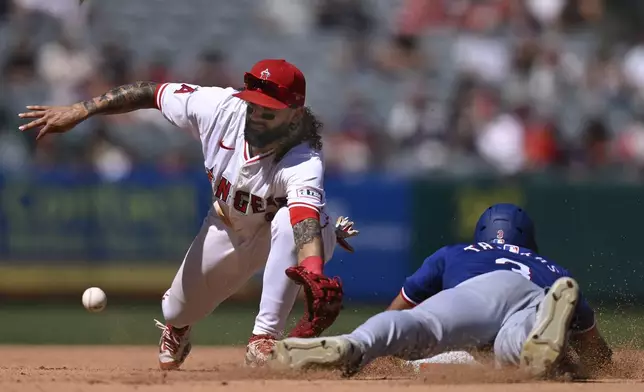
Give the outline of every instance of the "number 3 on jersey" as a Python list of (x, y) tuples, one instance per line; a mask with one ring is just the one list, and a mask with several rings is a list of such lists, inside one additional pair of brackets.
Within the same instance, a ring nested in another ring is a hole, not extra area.
[(524, 277), (529, 280), (531, 280), (531, 272), (529, 267), (524, 264), (507, 258), (499, 258), (495, 260), (496, 264), (511, 264), (516, 266), (519, 268), (512, 268), (511, 271), (521, 274)]

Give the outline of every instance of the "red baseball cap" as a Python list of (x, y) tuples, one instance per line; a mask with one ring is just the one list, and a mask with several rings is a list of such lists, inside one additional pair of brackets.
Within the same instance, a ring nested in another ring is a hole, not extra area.
[(251, 103), (273, 109), (281, 109), (303, 107), (305, 100), (306, 86), (304, 74), (294, 65), (282, 59), (266, 59), (258, 62), (253, 66), (250, 72), (245, 73), (244, 78), (245, 89), (233, 95), (234, 96)]

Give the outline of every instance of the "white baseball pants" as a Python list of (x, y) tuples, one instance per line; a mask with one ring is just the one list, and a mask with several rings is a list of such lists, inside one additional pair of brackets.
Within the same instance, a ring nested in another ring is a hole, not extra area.
[[(225, 300), (241, 288), (253, 275), (264, 267), (263, 285), (259, 310), (252, 333), (257, 334), (267, 334), (278, 337), (283, 333), (288, 317), (297, 297), (300, 287), (286, 276), (285, 271), (288, 267), (297, 266), (294, 238), (288, 208), (282, 208), (276, 213), (273, 220), (252, 233), (237, 232), (224, 224), (212, 207), (199, 232), (189, 248), (169, 290), (165, 294), (162, 301), (162, 310), (166, 322), (176, 327), (192, 325), (208, 315)], [(331, 260), (336, 242), (334, 224), (326, 214), (321, 213), (322, 234), (326, 261)]]

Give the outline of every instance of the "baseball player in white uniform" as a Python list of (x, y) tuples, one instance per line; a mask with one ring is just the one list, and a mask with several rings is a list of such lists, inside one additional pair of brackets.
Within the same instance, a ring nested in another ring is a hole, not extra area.
[(345, 238), (358, 234), (348, 219), (340, 217), (335, 225), (325, 211), (324, 172), (319, 131), (321, 125), (305, 105), (305, 77), (300, 70), (284, 60), (268, 59), (257, 62), (244, 77), (244, 89), (205, 87), (183, 83), (165, 83), (139, 82), (114, 88), (99, 97), (64, 107), (30, 106), (18, 117), (35, 119), (19, 129), (23, 131), (41, 127), (37, 140), (48, 134), (66, 132), (92, 115), (124, 113), (140, 109), (157, 108), (170, 123), (189, 132), (201, 141), (205, 170), (213, 188), (213, 204), (174, 279), (162, 300), (164, 323), (156, 322), (162, 331), (159, 347), (159, 366), (166, 371), (179, 368), (190, 352), (190, 328), (244, 285), (253, 275), (264, 267), (263, 286), (259, 310), (246, 351), (246, 363), (250, 365), (262, 364), (267, 360), (276, 339), (281, 337), (300, 288), (305, 288), (306, 312), (288, 337), (315, 337), (333, 323), (342, 308), (342, 284), (337, 278), (330, 279), (323, 274), (323, 264), (332, 257), (336, 242), (352, 252)]

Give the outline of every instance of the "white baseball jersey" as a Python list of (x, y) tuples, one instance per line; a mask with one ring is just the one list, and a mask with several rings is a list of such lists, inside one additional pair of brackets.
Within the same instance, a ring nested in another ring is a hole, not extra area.
[(176, 126), (189, 131), (201, 141), (205, 168), (212, 186), (214, 202), (218, 203), (236, 230), (252, 230), (270, 220), (279, 207), (288, 205), (292, 224), (310, 217), (318, 219), (325, 202), (323, 183), (324, 168), (321, 154), (304, 143), (293, 148), (277, 163), (273, 152), (250, 157), (248, 145), (245, 140), (244, 133), (247, 106), (245, 101), (232, 96), (237, 90), (230, 88), (208, 87), (177, 83), (166, 83), (159, 86), (155, 93), (156, 105), (166, 119)]

